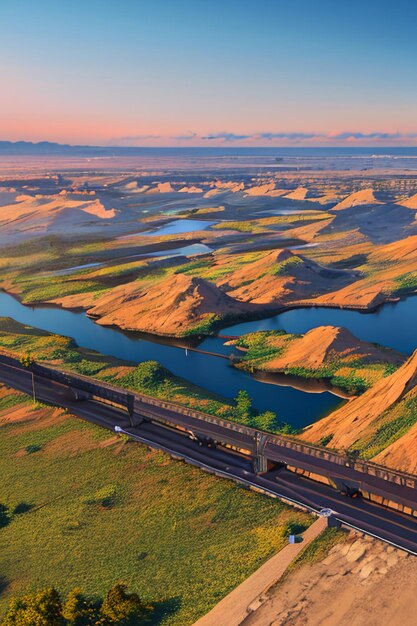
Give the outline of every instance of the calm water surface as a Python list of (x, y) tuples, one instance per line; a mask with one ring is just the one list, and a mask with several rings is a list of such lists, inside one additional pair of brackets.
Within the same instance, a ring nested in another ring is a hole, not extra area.
[(354, 335), (363, 340), (378, 343), (410, 355), (417, 347), (417, 296), (412, 296), (396, 303), (387, 303), (375, 312), (371, 313), (325, 308), (304, 308), (294, 309), (260, 321), (244, 323), (232, 326), (223, 330), (221, 334), (230, 335), (239, 335), (258, 330), (284, 330), (290, 333), (304, 333), (315, 327), (323, 325), (333, 325), (348, 328)]
[[(0, 315), (10, 317), (19, 322), (51, 332), (72, 337), (80, 347), (92, 349), (119, 358), (139, 362), (151, 359), (157, 360), (174, 373), (201, 387), (229, 398), (235, 397), (239, 390), (246, 389), (258, 410), (273, 410), (280, 420), (288, 422), (297, 427), (305, 426), (332, 410), (341, 402), (340, 398), (328, 392), (310, 393), (292, 387), (269, 384), (256, 380), (249, 375), (232, 367), (227, 359), (196, 353), (189, 351), (187, 356), (185, 349), (146, 340), (133, 333), (126, 334), (112, 328), (97, 325), (84, 313), (55, 308), (24, 306), (8, 294), (0, 291)], [(221, 342), (215, 338), (204, 342), (204, 349), (217, 349)]]

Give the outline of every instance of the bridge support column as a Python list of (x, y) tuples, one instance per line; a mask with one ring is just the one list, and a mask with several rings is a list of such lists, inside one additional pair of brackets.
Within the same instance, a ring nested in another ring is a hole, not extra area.
[(134, 422), (134, 401), (135, 399), (133, 394), (127, 394), (127, 410), (128, 410), (130, 426), (132, 427), (135, 425)]
[(259, 474), (267, 472), (267, 459), (263, 452), (267, 439), (266, 435), (259, 432), (257, 432), (255, 436), (255, 450), (253, 458), (254, 473)]
[(261, 474), (267, 472), (268, 467), (267, 466), (267, 459), (264, 455), (260, 454), (262, 455), (258, 455), (253, 458), (253, 464), (254, 472), (257, 474)]

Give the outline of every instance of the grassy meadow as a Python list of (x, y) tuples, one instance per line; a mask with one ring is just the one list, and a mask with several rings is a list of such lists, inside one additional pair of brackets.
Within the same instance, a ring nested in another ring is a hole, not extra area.
[(34, 404), (25, 396), (0, 386), (0, 503), (8, 508), (8, 518), (0, 529), (0, 616), (4, 612), (10, 597), (53, 584), (63, 595), (77, 585), (89, 594), (102, 596), (118, 580), (124, 581), (146, 601), (157, 606), (152, 623), (184, 626), (191, 624), (286, 543), (286, 531), (294, 524), (309, 525), (311, 517), (280, 502), (246, 490), (227, 481), (218, 479), (139, 444), (118, 439), (108, 431), (74, 418), (61, 410)]

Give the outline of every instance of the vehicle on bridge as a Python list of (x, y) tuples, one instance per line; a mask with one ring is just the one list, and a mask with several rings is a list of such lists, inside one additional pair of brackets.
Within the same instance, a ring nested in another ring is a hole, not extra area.
[(341, 495), (355, 499), (360, 497), (362, 495), (359, 489), (359, 488), (351, 486), (344, 484), (342, 488), (343, 489), (338, 490)]
[(203, 447), (212, 448), (212, 449), (216, 448), (216, 441), (210, 437), (202, 434), (196, 433), (193, 431), (189, 431), (188, 435), (191, 440), (196, 442), (199, 446)]

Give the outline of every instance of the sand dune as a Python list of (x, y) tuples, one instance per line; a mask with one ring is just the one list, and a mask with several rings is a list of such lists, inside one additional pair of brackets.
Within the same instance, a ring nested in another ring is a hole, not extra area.
[(175, 274), (156, 284), (142, 284), (136, 281), (116, 287), (95, 300), (95, 304), (91, 308), (91, 297), (89, 301), (88, 314), (99, 318), (97, 323), (105, 325), (116, 325), (124, 329), (149, 332), (161, 335), (181, 336), (204, 320), (208, 313), (223, 318), (230, 318), (255, 310), (255, 308), (235, 300), (224, 293), (213, 284), (201, 279), (180, 274)]
[(410, 209), (416, 209), (417, 211), (417, 193), (412, 196), (396, 202), (398, 204), (405, 207), (406, 207)]
[(302, 433), (301, 438), (317, 443), (325, 437), (332, 436), (331, 446), (338, 448), (348, 448), (363, 437), (365, 433), (377, 429), (378, 425), (373, 423), (387, 410), (392, 407), (417, 385), (417, 350), (396, 372), (378, 382), (362, 395), (352, 400), (329, 416), (320, 420), (309, 427)]
[(343, 200), (337, 204), (331, 209), (334, 211), (342, 210), (344, 209), (362, 205), (372, 205), (381, 203), (375, 196), (373, 188), (367, 188), (350, 194)]
[(300, 186), (293, 191), (289, 193), (284, 196), (286, 199), (299, 200), (303, 200), (307, 197), (308, 190), (306, 187), (302, 187)]
[(332, 364), (335, 360), (340, 361), (352, 362), (356, 359), (360, 359), (362, 364), (367, 364), (385, 362), (400, 364), (406, 358), (395, 352), (382, 349), (369, 342), (361, 341), (344, 328), (332, 326), (319, 326), (311, 330), (304, 335), (291, 341), (286, 348), (286, 335), (276, 338), (274, 345), (283, 345), (284, 352), (263, 365), (262, 369), (266, 371), (282, 371), (290, 367), (302, 367), (315, 370), (321, 368), (327, 364)]
[(225, 290), (236, 299), (259, 304), (273, 304), (277, 306), (305, 300), (317, 294), (331, 292), (339, 289), (354, 279), (352, 274), (344, 271), (328, 269), (301, 255), (297, 255), (288, 250), (275, 250), (255, 262), (246, 265), (218, 283)]

